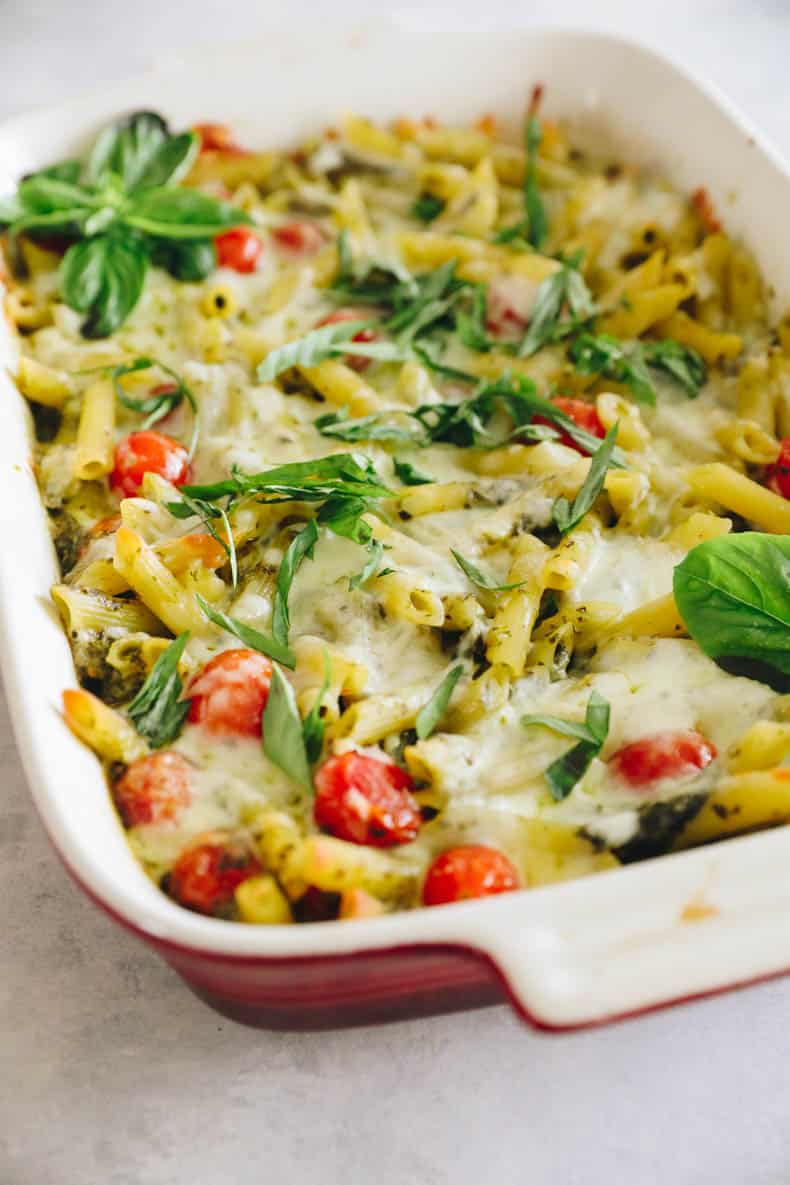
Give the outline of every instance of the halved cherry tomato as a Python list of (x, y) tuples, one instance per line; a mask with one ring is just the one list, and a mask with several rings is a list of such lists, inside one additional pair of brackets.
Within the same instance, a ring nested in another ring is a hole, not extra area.
[(767, 468), (765, 475), (765, 484), (773, 491), (786, 499), (790, 500), (790, 437), (786, 437), (781, 441), (779, 454), (775, 463)]
[(690, 774), (705, 768), (717, 755), (716, 747), (705, 736), (693, 730), (667, 730), (640, 739), (624, 746), (610, 758), (609, 764), (623, 780), (633, 787), (645, 787), (660, 779), (675, 778)]
[(153, 430), (145, 430), (131, 434), (119, 442), (115, 451), (115, 465), (110, 478), (110, 486), (125, 497), (137, 496), (145, 473), (152, 471), (175, 485), (182, 485), (189, 480), (190, 469), (187, 449), (173, 438)]
[[(606, 431), (598, 416), (595, 406), (582, 400), (568, 397), (557, 396), (550, 401), (573, 421), (576, 425), (602, 440), (606, 436)], [(560, 435), (559, 442), (579, 452), (584, 452), (575, 441), (565, 432), (560, 429)], [(542, 424), (557, 428), (559, 427), (546, 417), (536, 415), (531, 422), (538, 424)]]
[(409, 774), (393, 763), (353, 751), (337, 756), (332, 756), (321, 766), (315, 777), (316, 794), (314, 808), (315, 822), (322, 828), (338, 838), (359, 844), (386, 847), (408, 842), (416, 838), (422, 822), (419, 806), (411, 793), (414, 784)]
[(516, 890), (520, 887), (519, 875), (511, 862), (500, 850), (484, 845), (464, 845), (444, 851), (433, 861), (428, 870), (423, 889), (423, 901), (426, 906), (432, 906)]
[(234, 228), (217, 236), (214, 241), (217, 254), (218, 266), (232, 269), (239, 273), (246, 274), (254, 272), (263, 249), (262, 239), (251, 229), (243, 226)]
[(233, 134), (226, 125), (215, 123), (201, 123), (194, 126), (192, 130), (200, 137), (200, 153), (216, 151), (229, 155), (239, 156), (248, 155), (248, 151), (235, 142)]
[(164, 750), (143, 757), (133, 762), (113, 786), (112, 795), (124, 825), (128, 828), (141, 824), (166, 822), (174, 820), (190, 800), (189, 777), (189, 767), (185, 759), (176, 752)]
[(199, 837), (179, 855), (166, 882), (167, 893), (183, 906), (204, 914), (222, 916), (232, 913), (234, 891), (240, 883), (261, 871), (260, 863), (245, 843), (225, 834), (215, 832)]
[[(371, 311), (365, 308), (345, 307), (332, 312), (317, 322), (317, 327), (346, 322), (371, 319)], [(370, 364), (372, 359), (350, 353), (343, 356), (343, 360), (345, 364), (358, 372), (364, 371)], [(377, 340), (379, 336), (373, 328), (366, 328), (353, 335), (350, 341), (363, 343)]]
[(316, 224), (307, 220), (298, 220), (281, 225), (273, 230), (272, 234), (278, 246), (295, 254), (306, 256), (314, 254), (324, 245), (325, 239), (323, 232)]
[(219, 736), (236, 735), (260, 737), (262, 714), (268, 698), (272, 667), (268, 658), (252, 649), (238, 648), (222, 652), (211, 659), (193, 679), (186, 692), (191, 701), (188, 717), (189, 721), (200, 724), (211, 734)]

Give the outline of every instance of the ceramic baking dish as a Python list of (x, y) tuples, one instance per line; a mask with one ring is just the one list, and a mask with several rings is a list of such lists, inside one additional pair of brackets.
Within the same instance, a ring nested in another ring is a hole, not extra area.
[[(4, 367), (13, 365), (12, 340), (4, 327), (0, 342), (2, 401), (0, 432), (0, 534), (5, 544), (0, 576), (0, 624), (5, 682), (16, 735), (38, 809), (55, 846), (74, 877), (97, 903), (157, 950), (200, 995), (225, 1013), (255, 1024), (296, 1026), (353, 1023), (494, 1001), (507, 996), (522, 1015), (540, 1026), (560, 1029), (589, 1024), (778, 973), (790, 967), (790, 827), (755, 835), (568, 883), (474, 902), (360, 921), (269, 928), (227, 924), (182, 910), (150, 883), (127, 849), (96, 760), (69, 734), (59, 714), (60, 690), (75, 683), (69, 648), (47, 597), (56, 566), (31, 469), (29, 416)], [(460, 122), (490, 110), (516, 130), (530, 84), (545, 82), (547, 112), (573, 121), (582, 136), (605, 142), (626, 158), (657, 164), (683, 189), (706, 185), (733, 235), (742, 236), (756, 254), (780, 304), (790, 295), (790, 243), (786, 215), (790, 192), (787, 168), (719, 97), (655, 54), (613, 37), (555, 31), (493, 34), (414, 35), (386, 29), (339, 32), (330, 26), (313, 39), (302, 30), (272, 34), (260, 45), (191, 60), (67, 105), (14, 119), (0, 128), (0, 193), (9, 190), (21, 173), (64, 156), (111, 117), (132, 108), (158, 108), (178, 126), (207, 118), (231, 123), (244, 143), (289, 142), (351, 107), (376, 118), (418, 112)]]

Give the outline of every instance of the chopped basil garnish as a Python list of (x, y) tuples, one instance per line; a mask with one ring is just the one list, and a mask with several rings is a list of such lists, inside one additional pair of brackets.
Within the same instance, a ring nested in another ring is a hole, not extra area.
[(266, 757), (296, 783), (308, 791), (312, 790), (312, 782), (303, 726), (291, 685), (276, 664), (272, 669), (271, 684), (262, 719), (263, 750)]
[(570, 346), (569, 355), (579, 373), (599, 375), (627, 386), (637, 401), (652, 405), (656, 403), (656, 392), (648, 367), (660, 370), (673, 380), (691, 398), (696, 397), (702, 384), (706, 381), (707, 371), (704, 361), (696, 352), (671, 339), (655, 342), (638, 342), (628, 347), (613, 337), (603, 334), (596, 335), (586, 332), (579, 335)]
[(290, 620), (288, 606), (288, 597), (293, 580), (300, 565), (305, 557), (313, 559), (314, 548), (318, 538), (318, 527), (315, 520), (311, 520), (293, 539), (289, 545), (280, 564), (277, 576), (272, 618), (272, 630), (274, 637), (280, 644), (287, 646), (290, 626)]
[[(574, 256), (561, 261), (560, 268), (540, 284), (527, 331), (518, 349), (519, 357), (529, 357), (543, 346), (556, 341), (579, 328), (582, 324), (594, 316), (596, 309), (592, 296), (579, 270), (582, 254), (578, 251)], [(569, 318), (562, 320), (560, 315), (566, 305), (570, 314)]]
[(536, 714), (522, 717), (521, 722), (524, 727), (542, 726), (566, 736), (577, 738), (578, 743), (548, 766), (545, 773), (553, 799), (560, 801), (567, 797), (586, 772), (595, 757), (599, 754), (608, 735), (610, 716), (610, 704), (596, 691), (592, 691), (587, 705), (584, 723), (570, 721), (548, 715)]
[(412, 206), (410, 212), (412, 216), (423, 222), (428, 223), (433, 221), (444, 209), (446, 204), (444, 200), (431, 193), (426, 192), (421, 194), (415, 201)]
[(518, 588), (524, 583), (523, 581), (511, 583), (498, 584), (488, 575), (454, 549), (450, 549), (454, 560), (472, 583), (488, 591), (504, 591)]
[(196, 599), (201, 610), (211, 622), (236, 637), (247, 646), (292, 669), (295, 667), (296, 659), (290, 649), (275, 638), (267, 636), (254, 628), (218, 610), (209, 604), (201, 595), (196, 593)]
[(418, 739), (424, 740), (434, 732), (445, 713), (456, 685), (463, 674), (464, 668), (462, 664), (458, 664), (450, 670), (436, 689), (428, 701), (418, 713), (416, 718), (415, 727)]
[(160, 748), (175, 739), (180, 732), (190, 706), (189, 700), (181, 700), (182, 684), (177, 668), (189, 636), (189, 631), (179, 634), (159, 656), (140, 690), (126, 709), (139, 734), (146, 739), (152, 748)]
[(571, 504), (566, 497), (560, 497), (555, 500), (552, 510), (552, 519), (563, 536), (578, 525), (590, 509), (603, 488), (606, 474), (611, 464), (619, 424), (615, 423), (592, 457), (590, 468), (584, 482)]
[(411, 486), (416, 486), (433, 483), (434, 479), (424, 474), (410, 463), (393, 457), (393, 467), (395, 474), (404, 485)]

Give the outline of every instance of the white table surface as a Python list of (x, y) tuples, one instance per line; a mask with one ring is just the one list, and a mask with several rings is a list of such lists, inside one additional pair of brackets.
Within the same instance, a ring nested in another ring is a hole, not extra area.
[[(0, 708), (0, 903), (0, 1185), (373, 1185), (766, 1185), (790, 1182), (790, 978), (586, 1034), (546, 1037), (529, 1031), (504, 1007), (383, 1027), (305, 1035), (258, 1033), (221, 1019), (192, 997), (167, 967), (90, 905), (64, 875), (32, 810), (3, 704)], [(260, 4), (107, 0), (0, 0), (0, 114), (54, 101), (193, 45), (245, 39), (261, 27)], [(787, 0), (667, 1), (653, 7), (630, 3), (523, 3), (524, 17), (506, 0), (400, 8), (393, 18), (413, 26), (485, 27), (486, 22), (577, 24), (631, 32), (715, 79), (785, 150), (790, 152), (790, 5)], [(272, 0), (267, 17), (318, 14), (320, 5)], [(340, 2), (319, 11), (371, 16), (372, 5)]]

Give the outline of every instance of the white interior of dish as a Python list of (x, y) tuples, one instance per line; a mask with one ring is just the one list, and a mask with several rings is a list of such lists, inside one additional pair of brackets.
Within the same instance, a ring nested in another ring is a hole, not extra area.
[[(60, 718), (60, 692), (75, 683), (70, 651), (47, 595), (57, 571), (30, 464), (28, 413), (5, 370), (0, 375), (2, 414), (0, 527), (5, 546), (0, 573), (0, 619), (6, 687), (18, 741), (38, 808), (62, 856), (90, 890), (116, 912), (151, 934), (190, 946), (230, 954), (274, 956), (348, 952), (411, 943), (454, 942), (485, 950), (494, 958), (529, 1011), (550, 1024), (579, 1023), (790, 967), (790, 912), (779, 888), (790, 854), (790, 831), (785, 829), (563, 885), (483, 902), (409, 913), (363, 923), (263, 928), (235, 926), (190, 914), (172, 904), (149, 882), (129, 853), (95, 759), (70, 734)], [(213, 60), (204, 55), (58, 108), (17, 118), (0, 128), (0, 193), (11, 188), (20, 174), (78, 150), (105, 121), (128, 109), (158, 108), (178, 126), (209, 118), (230, 123), (250, 144), (288, 143), (350, 108), (375, 118), (428, 113), (457, 123), (490, 111), (516, 130), (531, 84), (545, 82), (547, 113), (572, 120), (579, 132), (629, 159), (656, 166), (681, 188), (706, 185), (732, 233), (746, 239), (776, 290), (777, 305), (790, 304), (790, 234), (783, 230), (790, 189), (785, 167), (722, 102), (655, 55), (611, 37), (563, 32), (470, 34), (418, 35), (383, 29), (349, 32), (330, 27), (317, 34), (274, 32), (263, 43)], [(697, 898), (712, 908), (701, 923), (682, 922), (683, 907)], [(13, 365), (12, 341), (3, 326), (0, 347), (4, 367)]]

